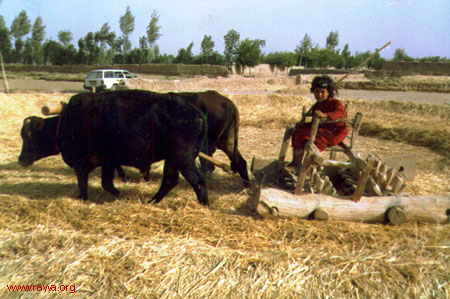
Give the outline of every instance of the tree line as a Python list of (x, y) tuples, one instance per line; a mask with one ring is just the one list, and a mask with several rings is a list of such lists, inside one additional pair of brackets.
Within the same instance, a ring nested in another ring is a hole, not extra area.
[[(139, 38), (139, 46), (133, 48), (129, 38), (130, 34), (134, 31), (134, 17), (129, 6), (119, 20), (121, 35), (115, 35), (107, 21), (97, 32), (89, 32), (83, 37), (78, 40), (77, 48), (72, 44), (73, 34), (68, 30), (62, 30), (58, 32), (58, 41), (50, 39), (45, 40), (45, 26), (41, 17), (37, 17), (32, 26), (25, 10), (21, 11), (15, 18), (8, 29), (3, 18), (0, 14), (0, 50), (6, 63), (17, 63), (37, 65), (123, 64), (165, 63), (204, 64), (223, 65), (230, 68), (234, 63), (245, 67), (252, 67), (265, 62), (282, 70), (289, 67), (298, 66), (317, 68), (333, 67), (339, 69), (350, 69), (358, 65), (371, 55), (371, 51), (351, 53), (347, 43), (342, 49), (336, 48), (339, 44), (339, 31), (331, 31), (326, 39), (325, 47), (321, 48), (318, 43), (314, 43), (309, 35), (305, 34), (297, 47), (292, 51), (263, 53), (262, 49), (265, 45), (265, 40), (244, 38), (242, 41), (239, 33), (233, 29), (229, 30), (224, 37), (225, 48), (222, 54), (214, 49), (215, 44), (211, 36), (205, 34), (200, 45), (202, 50), (196, 56), (192, 51), (194, 45), (193, 41), (185, 48), (179, 49), (177, 55), (160, 53), (157, 41), (161, 35), (159, 21), (160, 15), (155, 11), (151, 14), (145, 35)], [(437, 56), (433, 57), (413, 58), (407, 55), (404, 49), (396, 49), (392, 61), (444, 62), (449, 63), (450, 59)], [(367, 62), (367, 67), (373, 69), (380, 69), (384, 60), (378, 53)]]

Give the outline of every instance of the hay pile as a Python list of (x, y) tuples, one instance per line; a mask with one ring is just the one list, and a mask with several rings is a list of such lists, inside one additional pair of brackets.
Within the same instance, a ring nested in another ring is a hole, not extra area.
[[(159, 205), (149, 205), (142, 203), (156, 192), (162, 177), (162, 162), (152, 166), (152, 182), (143, 183), (137, 170), (126, 169), (132, 180), (128, 182), (115, 182), (122, 195), (121, 199), (116, 201), (101, 189), (99, 168), (90, 175), (89, 203), (74, 199), (77, 188), (73, 171), (64, 164), (59, 156), (44, 159), (27, 169), (21, 168), (16, 161), (21, 148), (20, 129), (24, 117), (39, 114), (41, 105), (69, 99), (70, 95), (50, 94), (0, 96), (0, 181), (0, 297), (29, 296), (43, 298), (60, 296), (99, 297), (215, 298), (382, 297), (423, 297), (444, 298), (450, 296), (450, 230), (448, 226), (410, 223), (397, 227), (334, 221), (319, 222), (296, 219), (259, 219), (246, 205), (247, 199), (254, 195), (255, 189), (243, 190), (241, 179), (216, 169), (208, 183), (208, 191), (212, 203), (210, 208), (200, 207), (192, 189), (184, 179)], [(285, 124), (298, 120), (302, 104), (311, 105), (311, 101), (300, 96), (231, 94), (231, 98), (238, 105), (241, 117), (240, 142), (241, 152), (250, 164), (252, 156), (272, 158), (277, 157)], [(357, 149), (365, 156), (370, 153), (379, 156), (403, 153), (413, 154), (418, 169), (412, 192), (424, 194), (449, 192), (450, 171), (448, 165), (442, 165), (443, 154), (425, 147), (419, 147), (406, 143), (361, 136)], [(388, 113), (382, 126), (421, 128), (431, 131), (448, 128), (448, 113), (434, 105), (408, 107), (409, 115), (404, 115), (404, 108), (388, 102), (379, 106), (351, 100), (350, 109), (362, 111), (368, 123), (383, 119), (380, 113)], [(15, 284), (75, 285), (76, 293), (60, 292), (10, 292), (6, 286)], [(228, 161), (221, 152), (214, 156), (223, 161)]]

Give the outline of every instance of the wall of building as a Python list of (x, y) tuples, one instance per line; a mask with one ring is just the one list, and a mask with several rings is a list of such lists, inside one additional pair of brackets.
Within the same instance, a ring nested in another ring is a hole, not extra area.
[(224, 66), (210, 65), (195, 65), (173, 64), (144, 64), (140, 65), (136, 64), (97, 65), (84, 65), (62, 66), (44, 66), (22, 65), (14, 65), (10, 64), (5, 66), (5, 70), (11, 72), (38, 72), (61, 73), (71, 73), (75, 74), (80, 73), (87, 73), (92, 70), (97, 69), (124, 69), (134, 73), (151, 74), (169, 76), (192, 76), (201, 75), (217, 77), (218, 76), (229, 76), (229, 71)]
[(450, 75), (450, 63), (432, 63), (410, 62), (401, 62), (385, 61), (382, 66), (382, 70), (390, 74), (405, 75), (412, 75), (416, 74), (427, 75)]

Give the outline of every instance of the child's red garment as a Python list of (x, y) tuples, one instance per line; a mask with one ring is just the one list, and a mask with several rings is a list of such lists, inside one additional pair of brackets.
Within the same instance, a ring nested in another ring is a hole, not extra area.
[[(348, 134), (346, 124), (342, 122), (337, 123), (321, 124), (320, 123), (316, 138), (315, 144), (320, 151), (324, 151), (328, 147), (336, 145), (343, 141)], [(339, 100), (333, 98), (329, 98), (321, 102), (317, 102), (313, 107), (312, 113), (314, 114), (314, 111), (319, 110), (328, 115), (328, 118), (332, 120), (339, 118), (345, 118), (345, 108)], [(292, 145), (294, 149), (303, 149), (307, 141), (310, 141), (311, 129), (311, 124), (309, 123), (299, 128), (295, 129), (292, 138)]]

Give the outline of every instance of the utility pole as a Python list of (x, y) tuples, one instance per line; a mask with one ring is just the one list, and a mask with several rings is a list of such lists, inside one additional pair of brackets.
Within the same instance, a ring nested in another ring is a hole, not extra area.
[(2, 53), (0, 51), (0, 61), (2, 73), (3, 81), (5, 92), (7, 94), (9, 93), (9, 89), (6, 76), (4, 66)]

